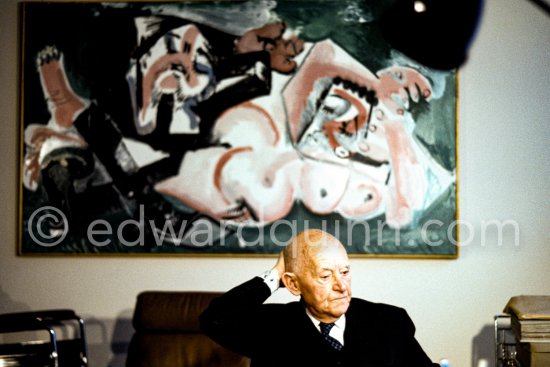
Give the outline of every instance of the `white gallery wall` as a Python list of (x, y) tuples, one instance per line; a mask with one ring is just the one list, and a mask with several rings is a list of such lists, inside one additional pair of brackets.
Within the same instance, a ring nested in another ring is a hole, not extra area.
[[(480, 357), (492, 360), (491, 327), (494, 315), (501, 312), (510, 297), (521, 294), (550, 294), (550, 17), (528, 0), (487, 0), (482, 22), (467, 63), (461, 68), (459, 78), (459, 212), (462, 239), (466, 241), (457, 260), (352, 259), (354, 296), (400, 305), (406, 308), (416, 324), (418, 338), (433, 361), (448, 357), (453, 367), (476, 366)], [(272, 266), (276, 258), (200, 257), (16, 257), (18, 190), (18, 68), (17, 1), (3, 0), (0, 7), (0, 313), (50, 308), (73, 308), (86, 319), (92, 367), (123, 366), (125, 348), (132, 330), (129, 323), (137, 293), (145, 290), (225, 290)], [(495, 226), (488, 225), (491, 220), (506, 224), (499, 237)], [(275, 300), (292, 299), (285, 291), (280, 291)]]

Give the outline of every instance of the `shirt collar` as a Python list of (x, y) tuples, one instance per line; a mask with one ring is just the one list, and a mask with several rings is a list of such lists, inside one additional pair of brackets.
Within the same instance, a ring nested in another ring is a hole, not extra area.
[[(339, 319), (334, 322), (335, 326), (344, 330), (345, 328), (346, 322), (346, 318), (344, 313)], [(306, 313), (314, 325), (318, 330), (320, 330), (320, 326), (321, 321), (317, 320), (309, 311), (306, 307), (305, 309)]]

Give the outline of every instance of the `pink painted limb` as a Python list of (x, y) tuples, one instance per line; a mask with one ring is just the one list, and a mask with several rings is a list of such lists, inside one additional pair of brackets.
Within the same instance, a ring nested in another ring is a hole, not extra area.
[(56, 48), (51, 46), (46, 48), (39, 53), (37, 61), (39, 74), (44, 95), (48, 105), (48, 108), (52, 116), (53, 122), (63, 128), (70, 128), (78, 115), (86, 106), (85, 101), (73, 91), (66, 75), (63, 61), (63, 57)]
[(219, 139), (221, 142), (230, 144), (232, 146), (250, 146), (255, 149), (261, 149), (267, 146), (271, 147), (277, 145), (280, 140), (280, 135), (272, 115), (267, 110), (260, 106), (251, 102), (245, 102), (227, 110), (217, 119), (213, 134), (215, 139)]
[(396, 227), (400, 227), (408, 225), (412, 219), (415, 202), (419, 196), (423, 196), (423, 181), (419, 164), (412, 146), (411, 138), (406, 132), (401, 122), (397, 121), (387, 121), (385, 129), (390, 153), (394, 183), (394, 187), (391, 187), (387, 203), (386, 215), (388, 224)]
[(409, 108), (411, 100), (414, 102), (419, 102), (420, 98), (428, 100), (431, 98), (433, 92), (430, 82), (420, 73), (412, 68), (395, 66), (386, 69), (380, 70), (377, 74), (379, 78), (379, 82), (375, 88), (378, 98), (394, 113), (401, 115)]

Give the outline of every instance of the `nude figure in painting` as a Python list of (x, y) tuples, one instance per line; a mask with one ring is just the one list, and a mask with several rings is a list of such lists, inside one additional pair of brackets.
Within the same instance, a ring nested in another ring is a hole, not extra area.
[[(297, 38), (283, 38), (285, 25), (276, 23), (245, 33), (235, 44), (235, 51), (244, 53), (269, 50), (272, 80), (269, 95), (256, 97), (228, 108), (217, 117), (208, 131), (209, 145), (185, 151), (175, 174), (154, 183), (154, 190), (193, 210), (228, 225), (260, 226), (285, 218), (298, 200), (315, 215), (337, 213), (350, 220), (364, 220), (383, 214), (390, 227), (406, 227), (414, 221), (415, 212), (426, 208), (432, 199), (428, 198), (429, 176), (438, 169), (414, 140), (411, 133), (414, 126), (410, 108), (413, 103), (432, 98), (431, 83), (415, 69), (395, 66), (373, 73), (328, 39), (309, 46), (306, 54), (303, 42)], [(137, 131), (146, 134), (157, 128), (156, 117), (160, 94), (172, 94), (175, 99), (171, 129), (177, 132), (193, 133), (202, 123), (186, 104), (206, 101), (218, 87), (211, 72), (212, 62), (208, 55), (208, 42), (194, 25), (187, 24), (172, 30), (180, 53), (169, 54), (162, 50), (168, 43), (153, 44), (153, 51), (137, 61), (143, 78), (128, 79), (132, 82), (142, 81), (140, 99), (134, 99)], [(72, 126), (75, 120), (91, 107), (90, 103), (75, 94), (67, 80), (59, 52), (51, 49), (45, 53), (39, 68), (44, 91), (52, 118), (47, 126), (28, 126), (26, 133), (27, 153), (24, 172), (28, 189), (36, 187), (47, 151), (44, 144), (58, 141), (85, 149), (92, 142)], [(111, 179), (117, 181), (117, 172), (132, 174), (136, 169), (132, 155), (117, 139), (112, 150), (117, 161)]]
[(187, 153), (182, 162), (178, 175), (158, 183), (156, 189), (215, 219), (229, 224), (262, 225), (284, 218), (298, 199), (314, 214), (340, 213), (345, 218), (362, 220), (385, 213), (387, 223), (397, 228), (411, 224), (415, 211), (425, 207), (427, 186), (426, 170), (430, 164), (410, 134), (414, 123), (408, 110), (411, 104), (421, 99), (431, 99), (432, 91), (429, 81), (413, 68), (392, 67), (373, 74), (329, 40), (313, 45), (295, 75), (283, 85), (282, 91), (272, 90), (269, 101), (259, 98), (229, 109), (217, 121), (213, 129), (213, 140), (216, 146)]
[[(283, 22), (270, 23), (247, 31), (240, 37), (230, 35), (180, 19), (155, 17), (136, 20), (136, 25), (146, 28), (153, 23), (164, 21), (173, 26), (147, 39), (142, 50), (138, 47), (133, 65), (127, 74), (133, 104), (135, 129), (140, 137), (155, 132), (161, 145), (158, 154), (164, 157), (177, 149), (182, 156), (188, 148), (183, 139), (178, 143), (178, 136), (210, 135), (208, 120), (203, 122), (193, 108), (215, 96), (219, 100), (221, 95), (240, 102), (246, 96), (256, 96), (269, 91), (271, 71), (287, 75), (295, 69), (294, 57), (303, 50), (303, 41), (294, 36), (285, 34), (286, 26)], [(128, 121), (112, 121), (107, 113), (98, 106), (75, 93), (66, 74), (63, 54), (54, 46), (47, 46), (37, 54), (37, 67), (45, 100), (51, 117), (47, 124), (32, 124), (26, 127), (25, 134), (26, 153), (23, 168), (24, 184), (27, 189), (36, 191), (40, 182), (45, 185), (51, 203), (67, 212), (71, 211), (71, 199), (75, 191), (84, 192), (92, 185), (114, 184), (122, 202), (133, 198), (135, 188), (150, 183), (153, 178), (148, 177), (138, 184), (135, 174), (141, 166), (130, 148), (136, 145), (143, 150), (147, 142), (131, 141), (122, 135), (117, 125)], [(227, 44), (222, 51), (214, 50), (202, 31), (212, 37), (222, 35)], [(51, 185), (47, 184), (51, 175), (47, 171), (51, 160), (59, 168)], [(168, 98), (172, 99), (170, 116), (163, 115), (159, 110)], [(162, 146), (167, 134), (174, 134), (174, 146)], [(129, 216), (133, 215), (128, 203), (122, 203)], [(169, 124), (166, 134), (157, 132)], [(156, 145), (146, 150), (152, 152), (160, 147)], [(224, 78), (231, 79), (222, 88)]]

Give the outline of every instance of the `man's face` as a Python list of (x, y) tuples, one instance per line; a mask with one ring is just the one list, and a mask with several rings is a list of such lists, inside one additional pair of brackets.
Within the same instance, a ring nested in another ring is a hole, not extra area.
[(301, 294), (308, 310), (317, 320), (324, 322), (333, 322), (345, 313), (348, 309), (351, 298), (351, 276), (348, 256), (344, 248), (340, 246), (335, 247), (325, 248), (313, 252), (310, 257), (310, 261), (305, 261), (298, 277)]

